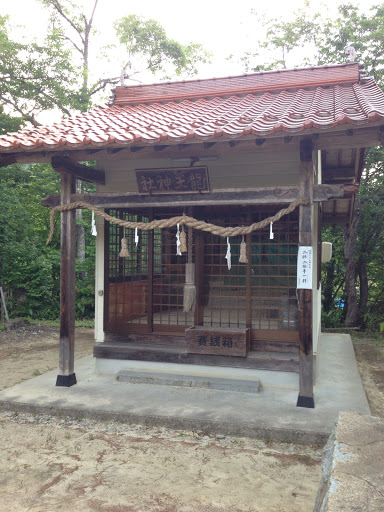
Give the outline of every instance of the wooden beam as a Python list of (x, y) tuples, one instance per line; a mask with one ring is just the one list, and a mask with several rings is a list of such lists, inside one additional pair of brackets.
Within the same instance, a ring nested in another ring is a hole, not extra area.
[(0, 168), (17, 163), (17, 160), (15, 155), (13, 154), (9, 155), (4, 155), (0, 157)]
[(346, 167), (338, 167), (330, 168), (332, 167), (324, 168), (323, 169), (323, 179), (326, 180), (330, 180), (334, 179), (338, 180), (345, 179), (355, 179), (355, 168), (350, 166)]
[[(73, 148), (59, 148), (49, 151), (45, 150), (35, 151), (28, 150), (2, 153), (2, 157), (14, 156), (16, 163), (42, 163), (51, 161), (51, 157), (65, 154), (72, 155), (72, 160), (81, 161), (94, 160), (92, 153), (95, 149), (99, 150), (96, 157), (101, 160), (119, 160), (127, 158), (140, 159), (146, 156), (150, 157), (154, 155), (154, 144), (132, 145), (127, 144), (122, 151), (115, 154), (108, 153), (108, 149), (121, 148), (121, 144), (116, 143), (87, 149), (83, 147)], [(315, 128), (308, 130), (308, 136), (312, 137), (314, 149), (361, 148), (375, 146), (380, 142), (384, 142), (384, 131), (380, 131), (380, 123), (361, 128), (354, 125), (352, 135), (349, 128), (342, 128), (337, 126), (321, 133)], [(220, 142), (216, 141), (215, 153), (220, 154), (268, 151), (279, 151), (282, 147), (293, 150), (299, 145), (301, 134), (284, 136), (284, 132), (276, 132), (266, 137), (262, 146), (256, 146), (254, 134), (235, 139), (224, 136), (220, 137)], [(202, 141), (198, 139), (188, 139), (188, 143), (182, 143), (174, 141), (165, 141), (170, 145), (160, 153), (164, 158), (177, 158), (181, 151), (191, 150), (194, 156), (206, 155), (208, 151), (213, 151), (213, 149), (205, 149)], [(288, 145), (288, 138), (291, 142)]]
[[(60, 386), (69, 387), (77, 383), (74, 371), (74, 342), (75, 320), (75, 210), (61, 212), (61, 260), (60, 283), (60, 341), (59, 374), (57, 377), (56, 386)], [(61, 173), (61, 204), (69, 204), (71, 201), (71, 196), (75, 189), (75, 177), (70, 173)]]
[(365, 155), (365, 148), (359, 148), (358, 153), (357, 151), (356, 165), (355, 170), (356, 168), (356, 180), (358, 183), (360, 182), (364, 167)]
[(347, 225), (349, 223), (350, 219), (347, 214), (345, 215), (335, 215), (327, 214), (327, 213), (322, 215), (322, 226), (334, 226), (338, 225), (343, 226)]
[(383, 141), (384, 137), (384, 133), (381, 133), (378, 125), (373, 127), (368, 127), (359, 129), (355, 129), (352, 133), (350, 131), (346, 130), (342, 132), (334, 132), (331, 130), (326, 133), (316, 134), (318, 137), (312, 137), (314, 149), (336, 149), (353, 148), (372, 147)]
[[(156, 207), (168, 205), (177, 207), (181, 206), (206, 205), (258, 205), (275, 204), (279, 205), (288, 204), (300, 197), (299, 187), (283, 187), (275, 188), (269, 187), (256, 189), (220, 191), (200, 194), (173, 194), (143, 195), (135, 193), (129, 193), (125, 194), (113, 193), (75, 194), (71, 197), (72, 201), (84, 201), (101, 208), (131, 208)], [(314, 185), (313, 202), (323, 202), (344, 196), (344, 185)], [(60, 205), (60, 195), (50, 195), (40, 201), (42, 206), (52, 207)]]
[(52, 159), (52, 166), (57, 172), (62, 173), (68, 173), (72, 175), (78, 179), (92, 183), (99, 184), (105, 184), (105, 172), (91, 167), (80, 164), (68, 158), (60, 156), (53, 156)]
[[(296, 406), (314, 408), (313, 383), (313, 344), (312, 321), (313, 293), (310, 289), (297, 289), (298, 305), (299, 354), (299, 394)], [(300, 145), (300, 196), (309, 199), (309, 204), (304, 206), (299, 206), (299, 246), (313, 246), (313, 217), (312, 213), (313, 195), (314, 165), (312, 158), (312, 143), (310, 139), (304, 139)]]
[(124, 150), (126, 150), (126, 148), (122, 147), (120, 148), (115, 148), (107, 149), (107, 153), (113, 155), (114, 155)]

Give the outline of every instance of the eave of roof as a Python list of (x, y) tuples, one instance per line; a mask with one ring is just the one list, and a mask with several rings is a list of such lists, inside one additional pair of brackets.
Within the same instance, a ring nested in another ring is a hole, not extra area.
[[(71, 117), (51, 126), (45, 126), (0, 136), (0, 151), (4, 154), (40, 151), (60, 151), (70, 149), (88, 149), (137, 145), (176, 144), (188, 142), (203, 142), (261, 137), (271, 137), (331, 131), (338, 127), (353, 128), (384, 122), (384, 94), (373, 80), (360, 81), (361, 70), (358, 64), (342, 65), (300, 69), (207, 80), (118, 88), (113, 106), (95, 108), (88, 112)], [(174, 99), (168, 101), (170, 94)]]

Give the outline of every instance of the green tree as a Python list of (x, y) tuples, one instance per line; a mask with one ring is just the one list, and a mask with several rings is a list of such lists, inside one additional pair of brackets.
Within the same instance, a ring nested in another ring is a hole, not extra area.
[(34, 42), (22, 43), (12, 41), (9, 36), (9, 29), (7, 17), (0, 17), (0, 120), (11, 122), (13, 128), (17, 127), (27, 121), (36, 126), (38, 124), (37, 117), (41, 111), (54, 108), (58, 108), (67, 114), (74, 105), (76, 96), (74, 92), (75, 76), (74, 69), (70, 60), (70, 53), (62, 47), (60, 40), (48, 34), (43, 45)]
[(377, 329), (379, 323), (383, 321), (384, 315), (384, 232), (383, 228), (384, 210), (384, 152), (382, 148), (373, 148), (368, 151), (366, 161), (366, 169), (363, 175), (360, 190), (360, 220), (358, 226), (356, 270), (357, 282), (359, 286), (359, 322), (362, 327)]
[[(384, 249), (382, 224), (384, 171), (382, 163), (384, 153), (378, 148), (373, 148), (367, 152), (363, 177), (361, 183), (359, 197), (355, 202), (354, 214), (350, 223), (341, 231), (331, 232), (334, 243), (343, 247), (343, 259), (337, 250), (338, 257), (325, 267), (324, 278), (324, 313), (326, 318), (344, 320), (347, 326), (359, 325), (373, 327), (377, 327), (379, 320), (383, 320), (383, 285), (384, 278), (382, 253)], [(338, 14), (336, 18), (329, 18), (324, 13), (316, 12), (308, 2), (304, 8), (296, 11), (291, 19), (275, 19), (264, 20), (265, 39), (259, 41), (255, 50), (246, 52), (241, 59), (247, 71), (258, 71), (285, 68), (288, 55), (297, 57), (296, 65), (319, 65), (346, 62), (345, 48), (352, 45), (356, 51), (356, 61), (363, 63), (368, 76), (373, 76), (380, 86), (384, 88), (384, 5), (372, 7), (368, 14), (362, 13), (358, 7), (349, 3), (338, 7)], [(343, 298), (346, 308), (342, 313), (335, 303), (335, 298)], [(260, 64), (260, 55), (264, 55), (264, 61)]]
[[(116, 43), (108, 45), (104, 50), (105, 56), (119, 49), (118, 55), (122, 55), (117, 75), (99, 77), (92, 71), (90, 57), (92, 37), (97, 36), (94, 27), (94, 18), (99, 0), (94, 0), (89, 17), (85, 14), (84, 10), (71, 0), (40, 0), (51, 11), (51, 25), (50, 38), (61, 41), (63, 46), (74, 58), (78, 57), (77, 61), (80, 68), (79, 81), (77, 85), (78, 99), (77, 109), (86, 111), (92, 103), (92, 99), (97, 96), (109, 86), (115, 85), (146, 71), (156, 74), (166, 72), (170, 73), (174, 72), (178, 75), (185, 71), (192, 75), (197, 72), (196, 66), (198, 62), (205, 61), (209, 56), (199, 44), (191, 44), (186, 47), (175, 41), (168, 38), (164, 29), (157, 21), (143, 18), (134, 15), (123, 17), (115, 23), (117, 38)], [(76, 210), (77, 224), (77, 258), (81, 261), (85, 261), (85, 236), (81, 210)], [(77, 181), (77, 194), (82, 192), (82, 182)], [(80, 278), (84, 278), (86, 273), (80, 274)]]
[(207, 62), (209, 55), (200, 44), (192, 43), (185, 46), (174, 40), (168, 38), (164, 29), (157, 21), (140, 17), (136, 15), (130, 15), (120, 19), (114, 24), (119, 40), (125, 51), (127, 58), (122, 67), (124, 78), (130, 78), (144, 71), (149, 71), (153, 74), (163, 73), (167, 79), (172, 72), (179, 76), (185, 73), (190, 77), (197, 73), (197, 65), (202, 62)]
[[(193, 76), (196, 72), (199, 63), (208, 61), (210, 55), (200, 44), (192, 43), (185, 46), (167, 37), (165, 30), (157, 21), (143, 18), (133, 15), (122, 18), (115, 23), (116, 35), (115, 41), (101, 49), (97, 45), (97, 32), (94, 26), (94, 18), (99, 0), (94, 0), (90, 14), (86, 14), (81, 6), (71, 0), (39, 0), (50, 13), (50, 20), (45, 37), (40, 44), (34, 41), (24, 42), (14, 41), (10, 35), (11, 30), (7, 16), (0, 16), (0, 109), (0, 124), (5, 110), (6, 115), (21, 120), (20, 125), (27, 121), (38, 126), (38, 114), (45, 110), (58, 109), (66, 115), (74, 111), (85, 111), (90, 107), (94, 99), (100, 100), (100, 94), (125, 79), (137, 79), (138, 74), (148, 71), (168, 77), (178, 75)], [(118, 56), (117, 68), (112, 76), (105, 76), (103, 70), (111, 58)], [(96, 69), (96, 60), (89, 58), (95, 46), (101, 59)]]
[[(131, 15), (116, 22), (116, 41), (99, 53), (107, 61), (108, 55), (118, 51), (121, 58), (114, 76), (100, 76), (93, 68), (94, 62), (90, 57), (97, 39), (93, 20), (99, 0), (94, 0), (89, 16), (73, 0), (40, 0), (50, 12), (50, 21), (45, 38), (39, 44), (34, 41), (25, 42), (13, 41), (7, 17), (0, 17), (0, 133), (17, 130), (26, 123), (39, 124), (38, 117), (43, 110), (58, 109), (66, 116), (75, 111), (84, 111), (110, 86), (148, 71), (166, 76), (196, 73), (198, 64), (207, 60), (208, 55), (201, 45), (192, 43), (184, 46), (168, 38), (163, 28), (155, 21)], [(49, 211), (39, 205), (41, 197), (60, 191), (59, 177), (49, 165), (24, 166), (15, 165), (0, 169), (0, 283), (8, 294), (10, 314), (44, 318), (57, 317), (59, 312), (59, 269), (60, 263), (59, 240), (57, 233), (49, 247), (44, 246), (48, 231)], [(77, 213), (78, 248), (77, 255), (77, 275), (83, 279), (76, 281), (76, 313), (82, 317), (94, 315), (94, 239), (86, 227), (90, 225), (90, 212)], [(84, 192), (90, 191), (89, 185), (85, 184)]]
[[(59, 228), (60, 216), (56, 215), (56, 229), (52, 242), (46, 247), (46, 241), (49, 231), (49, 209), (40, 207), (40, 199), (49, 194), (60, 193), (60, 176), (47, 164), (35, 164), (33, 165), (16, 165), (0, 168), (0, 263), (0, 283), (7, 294), (7, 302), (9, 311), (12, 316), (28, 316), (40, 319), (59, 317), (60, 267), (60, 243)], [(95, 239), (90, 233), (90, 212), (85, 212), (83, 222), (88, 229), (85, 230), (86, 244), (86, 257), (84, 262), (77, 261), (77, 277), (82, 272), (87, 272), (86, 279), (76, 281), (76, 315), (81, 318), (93, 316), (94, 300), (94, 257)], [(92, 189), (92, 185), (87, 184), (86, 193)]]
[[(349, 3), (338, 6), (338, 16), (330, 19), (325, 12), (314, 11), (312, 4), (308, 2), (305, 7), (294, 12), (291, 19), (274, 18), (262, 20), (265, 36), (256, 43), (256, 51), (248, 51), (241, 58), (248, 71), (257, 71), (286, 68), (287, 55), (295, 53), (296, 61), (293, 65), (300, 66), (333, 64), (346, 62), (345, 50), (349, 46), (353, 46), (356, 51), (356, 60), (364, 64), (368, 74), (373, 77), (382, 86), (384, 71), (384, 5), (373, 7), (369, 10), (369, 14), (362, 13), (358, 6)], [(259, 64), (260, 55), (263, 55), (263, 62)]]
[(40, 318), (49, 318), (56, 317), (59, 311), (57, 299), (60, 258), (57, 248), (58, 238), (51, 247), (45, 247), (44, 239), (48, 234), (49, 212), (45, 209), (41, 208), (39, 203), (42, 194), (59, 192), (59, 178), (49, 165), (22, 166), (14, 165), (0, 169), (0, 202), (2, 206), (0, 210), (0, 282), (8, 296), (8, 307), (12, 315), (30, 316)]
[(99, 98), (101, 93), (108, 87), (115, 85), (127, 79), (137, 79), (137, 75), (141, 74), (147, 71), (157, 75), (161, 74), (168, 76), (175, 75), (179, 76), (184, 73), (189, 76), (196, 74), (198, 63), (207, 62), (210, 55), (201, 45), (194, 43), (185, 46), (169, 38), (164, 29), (157, 21), (133, 15), (123, 17), (115, 22), (116, 41), (102, 48), (99, 52), (106, 62), (114, 56), (118, 61), (118, 68), (112, 76), (99, 76), (92, 67), (90, 55), (97, 33), (94, 27), (94, 18), (99, 0), (94, 1), (90, 15), (86, 15), (82, 7), (71, 0), (39, 0), (51, 11), (51, 27), (50, 36), (55, 39), (59, 38), (62, 44), (78, 62), (80, 69), (80, 82), (77, 86), (79, 93), (78, 110), (87, 110), (95, 97)]

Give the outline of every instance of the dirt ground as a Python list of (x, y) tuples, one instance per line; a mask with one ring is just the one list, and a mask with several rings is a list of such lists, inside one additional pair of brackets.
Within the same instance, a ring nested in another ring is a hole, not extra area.
[(372, 413), (372, 415), (384, 418), (384, 339), (374, 339), (357, 333), (353, 338), (354, 347), (359, 370)]
[[(0, 511), (36, 511), (40, 512), (71, 511), (79, 507), (82, 511), (119, 512), (305, 512), (312, 510), (321, 474), (321, 448), (317, 446), (304, 446), (214, 435), (204, 432), (191, 432), (81, 419), (77, 420), (65, 418), (0, 411)], [(58, 349), (58, 329), (41, 325), (29, 325), (10, 331), (0, 333), (0, 390), (57, 367)], [(384, 417), (384, 345), (371, 341), (355, 341), (359, 366), (373, 413)], [(93, 331), (82, 327), (76, 331), (76, 359), (92, 353)]]
[[(0, 332), (0, 390), (11, 386), (54, 369), (58, 367), (58, 362), (59, 332), (58, 328), (46, 326), (41, 324), (36, 324), (32, 325), (25, 325), (7, 332), (4, 330)], [(79, 328), (76, 331), (76, 340), (75, 355), (76, 359), (92, 354), (94, 342), (93, 329)]]

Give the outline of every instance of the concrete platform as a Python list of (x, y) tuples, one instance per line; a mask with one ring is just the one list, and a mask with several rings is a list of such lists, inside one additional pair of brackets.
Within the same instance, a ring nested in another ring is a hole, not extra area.
[[(314, 390), (315, 398), (315, 409), (296, 408), (298, 392), (298, 375), (293, 373), (169, 364), (161, 363), (142, 363), (135, 361), (124, 361), (124, 367), (116, 367), (117, 361), (105, 360), (96, 362), (91, 355), (76, 362), (75, 368), (78, 384), (69, 388), (55, 387), (57, 370), (42, 375), (0, 392), (0, 406), (4, 409), (31, 411), (74, 416), (85, 416), (97, 419), (112, 419), (121, 421), (224, 434), (255, 437), (301, 443), (325, 443), (340, 412), (347, 411), (370, 415), (369, 407), (357, 367), (351, 340), (348, 335), (336, 334), (326, 334), (321, 337), (316, 364), (317, 372)], [(149, 384), (136, 384), (116, 381), (115, 376), (119, 370), (138, 372), (162, 372), (167, 375), (207, 376), (237, 380), (261, 379), (260, 393), (253, 393), (192, 387), (178, 387)]]

